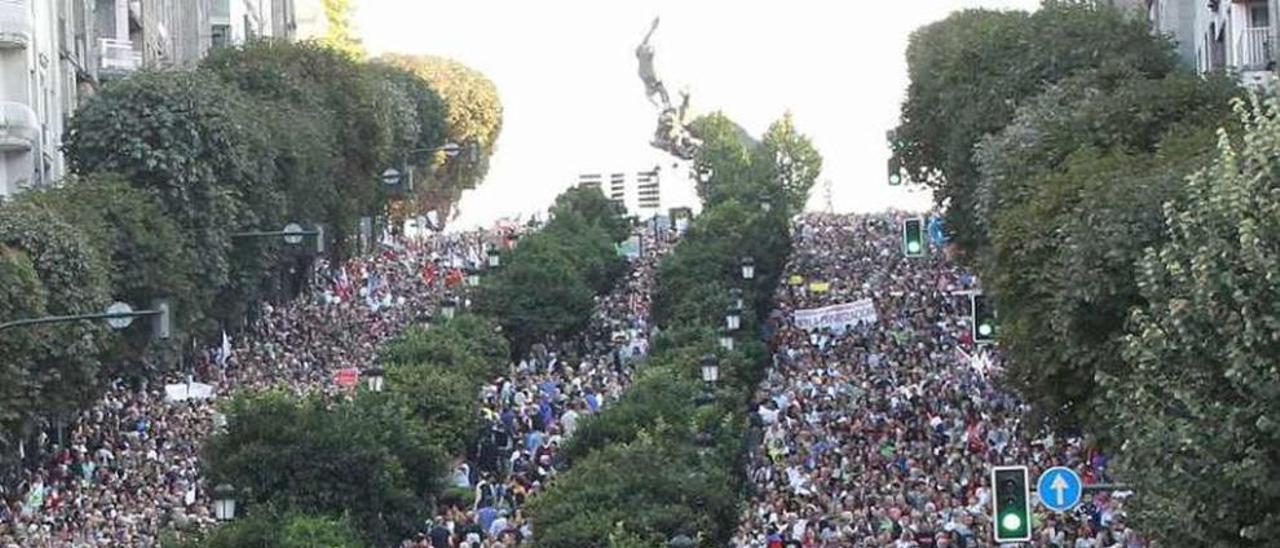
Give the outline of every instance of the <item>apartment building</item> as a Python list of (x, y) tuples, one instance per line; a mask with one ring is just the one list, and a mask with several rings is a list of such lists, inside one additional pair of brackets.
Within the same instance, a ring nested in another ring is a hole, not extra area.
[(1276, 30), (1280, 13), (1280, 0), (1147, 0), (1148, 16), (1154, 30), (1171, 35), (1179, 44), (1179, 53), (1187, 64), (1202, 73), (1219, 70), (1227, 70), (1237, 74), (1245, 85), (1258, 89), (1274, 90), (1276, 81)]
[(77, 106), (103, 84), (128, 75), (144, 67), (167, 68), (188, 68), (196, 65), (212, 47), (240, 44), (256, 37), (275, 36), (290, 37), (296, 25), (292, 0), (0, 0), (0, 199), (26, 189), (52, 184), (66, 175), (66, 165), (61, 152), (66, 127)]

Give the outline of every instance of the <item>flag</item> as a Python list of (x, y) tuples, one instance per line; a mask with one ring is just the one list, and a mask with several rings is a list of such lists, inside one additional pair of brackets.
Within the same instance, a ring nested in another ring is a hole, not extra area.
[(223, 330), (222, 335), (222, 342), (217, 354), (216, 360), (218, 365), (224, 368), (232, 352), (230, 337)]

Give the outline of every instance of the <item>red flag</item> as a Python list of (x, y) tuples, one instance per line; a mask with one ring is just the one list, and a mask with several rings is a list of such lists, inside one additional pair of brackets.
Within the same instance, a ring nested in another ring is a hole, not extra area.
[(463, 274), (461, 270), (454, 268), (456, 269), (451, 269), (445, 280), (447, 287), (452, 288), (460, 285), (463, 281)]

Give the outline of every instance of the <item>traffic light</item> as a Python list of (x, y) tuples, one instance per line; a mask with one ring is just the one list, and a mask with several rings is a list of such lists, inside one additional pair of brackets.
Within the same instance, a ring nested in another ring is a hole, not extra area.
[(996, 341), (997, 327), (995, 310), (990, 300), (984, 295), (978, 294), (972, 296), (972, 312), (973, 338), (976, 343), (990, 343)]
[(992, 469), (993, 509), (992, 515), (994, 539), (997, 543), (1031, 541), (1031, 522), (1027, 468), (1023, 466), (997, 466)]
[(924, 255), (925, 247), (923, 228), (923, 220), (918, 218), (906, 220), (903, 226), (904, 252), (907, 257), (920, 257)]
[(890, 157), (888, 163), (888, 181), (890, 186), (896, 186), (901, 184), (902, 180), (901, 167), (901, 163), (898, 157), (896, 155)]

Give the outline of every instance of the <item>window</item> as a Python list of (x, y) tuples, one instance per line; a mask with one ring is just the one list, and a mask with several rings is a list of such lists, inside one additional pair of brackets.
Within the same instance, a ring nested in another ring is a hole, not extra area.
[(1255, 2), (1248, 5), (1248, 10), (1249, 24), (1250, 28), (1266, 28), (1271, 26), (1269, 12), (1269, 7), (1267, 2)]

